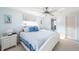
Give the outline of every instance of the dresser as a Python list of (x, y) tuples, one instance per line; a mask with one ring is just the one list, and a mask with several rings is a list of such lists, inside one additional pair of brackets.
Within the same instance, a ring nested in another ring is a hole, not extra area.
[(2, 50), (9, 48), (13, 46), (16, 46), (17, 44), (17, 35), (15, 34), (11, 34), (13, 35), (9, 35), (0, 37), (0, 41), (1, 49)]

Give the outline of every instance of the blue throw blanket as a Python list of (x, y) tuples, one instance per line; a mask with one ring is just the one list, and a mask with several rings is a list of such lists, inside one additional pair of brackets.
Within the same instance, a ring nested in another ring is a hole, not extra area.
[(35, 50), (31, 44), (27, 41), (20, 37), (20, 41), (22, 41), (30, 50), (31, 51), (35, 51)]

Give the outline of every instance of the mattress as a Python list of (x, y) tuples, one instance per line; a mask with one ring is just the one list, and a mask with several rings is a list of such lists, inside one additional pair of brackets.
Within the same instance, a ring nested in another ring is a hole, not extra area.
[(20, 36), (22, 39), (21, 39), (25, 44), (25, 41), (28, 45), (29, 43), (31, 47), (32, 45), (33, 50), (39, 50), (39, 49), (50, 36), (56, 36), (56, 32), (44, 30), (39, 30), (41, 31), (33, 32), (22, 32), (21, 31)]

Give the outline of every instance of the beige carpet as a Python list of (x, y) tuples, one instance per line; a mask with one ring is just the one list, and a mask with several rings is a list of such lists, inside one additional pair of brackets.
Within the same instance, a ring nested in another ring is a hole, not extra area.
[[(64, 39), (66, 40), (60, 40), (60, 41), (55, 47), (53, 50), (56, 51), (79, 51), (79, 42), (71, 40), (70, 40)], [(25, 50), (21, 44), (18, 44), (17, 46), (10, 48), (4, 51), (25, 51)]]
[(79, 51), (79, 42), (72, 40), (64, 39), (66, 40), (62, 40), (55, 46), (54, 51)]
[(18, 45), (7, 49), (4, 51), (26, 51), (24, 47), (20, 44), (18, 44)]

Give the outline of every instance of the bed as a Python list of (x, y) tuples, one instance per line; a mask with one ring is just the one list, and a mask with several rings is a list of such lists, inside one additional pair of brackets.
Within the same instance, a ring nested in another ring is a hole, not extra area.
[(53, 49), (55, 46), (59, 41), (59, 34), (56, 32), (51, 31), (47, 30), (38, 30), (40, 31), (32, 32), (21, 32), (20, 35), (20, 42), (27, 51), (49, 51), (53, 50)]

